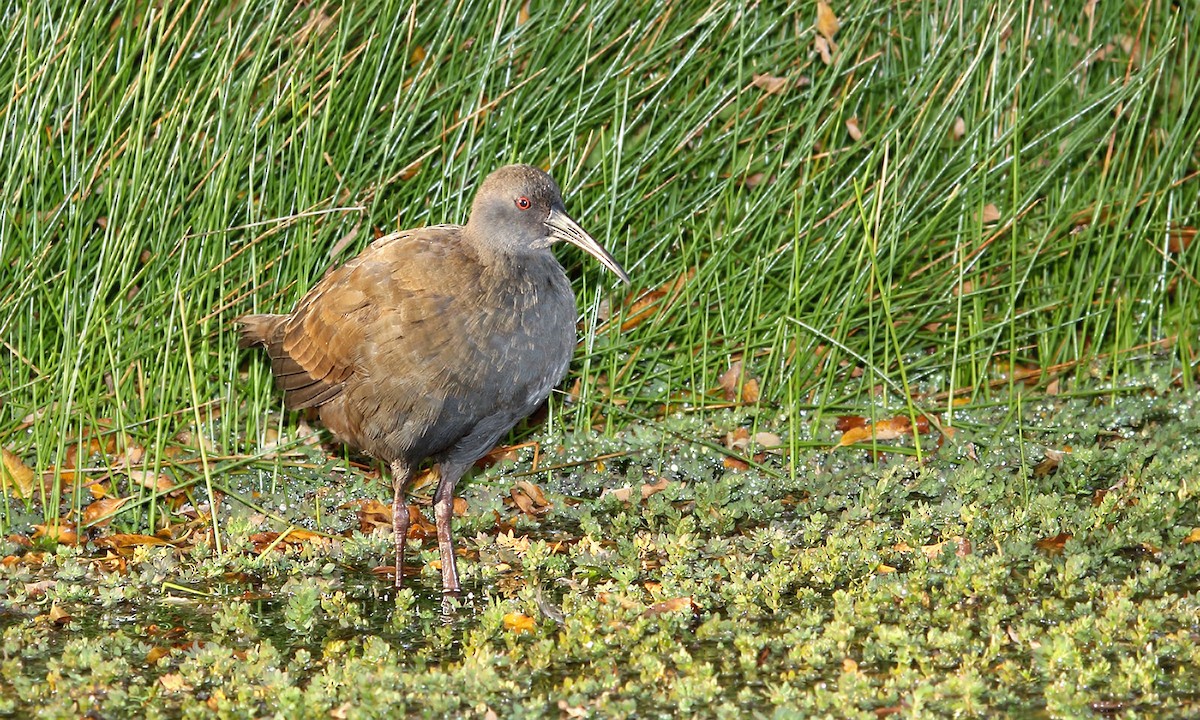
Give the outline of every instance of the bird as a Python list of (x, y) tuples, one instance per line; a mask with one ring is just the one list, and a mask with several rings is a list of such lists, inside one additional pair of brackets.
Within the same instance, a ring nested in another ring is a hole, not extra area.
[(566, 212), (560, 189), (548, 173), (532, 165), (516, 164), (496, 168), (478, 187), (465, 225), (442, 224), (400, 231), (378, 238), (354, 258), (326, 273), (301, 299), (290, 314), (249, 314), (238, 317), (240, 347), (264, 346), (287, 410), (315, 408), (323, 425), (341, 441), (387, 464), (392, 480), (396, 588), (401, 587), (409, 516), (404, 502), (411, 482), (427, 461), (435, 465), (438, 478), (433, 501), (443, 594), (460, 593), (451, 524), (455, 489), (463, 474), (518, 422), (538, 408), (565, 376), (577, 342), (575, 297), (565, 272), (549, 248), (560, 241), (584, 250), (627, 285), (630, 278), (616, 259)]

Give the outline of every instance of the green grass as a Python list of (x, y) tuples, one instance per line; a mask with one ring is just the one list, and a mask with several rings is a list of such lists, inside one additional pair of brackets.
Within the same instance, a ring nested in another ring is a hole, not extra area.
[[(565, 389), (580, 381), (576, 400), (555, 397), (546, 436), (582, 445), (681, 410), (703, 422), (725, 422), (719, 377), (738, 359), (762, 391), (747, 427), (780, 431), (789, 452), (760, 469), (779, 482), (812, 483), (813, 450), (836, 442), (831, 414), (934, 416), (975, 438), (971, 412), (1001, 408), (994, 421), (1016, 425), (1020, 461), (1037, 454), (1019, 420), (1040, 391), (1102, 403), (1164, 363), (1173, 373), (1161, 392), (1193, 391), (1200, 293), (1194, 236), (1200, 221), (1200, 63), (1194, 14), (1167, 0), (1048, 7), (1043, 3), (834, 3), (841, 25), (829, 64), (816, 49), (816, 3), (529, 3), (471, 3), (443, 12), (417, 3), (207, 3), (45, 3), (0, 9), (0, 444), (45, 480), (27, 498), (0, 491), (0, 533), (28, 533), (30, 519), (77, 521), (96, 482), (126, 498), (112, 528), (143, 533), (181, 524), (179, 492), (200, 512), (223, 497), (249, 504), (288, 495), (291, 474), (314, 457), (267, 457), (270, 443), (304, 441), (297, 417), (284, 415), (260, 354), (238, 350), (231, 320), (243, 313), (285, 311), (331, 265), (351, 258), (380, 231), (463, 220), (477, 181), (500, 164), (522, 160), (552, 169), (574, 217), (613, 252), (635, 281), (630, 295), (597, 265), (569, 248), (558, 253), (576, 286), (585, 331)], [(304, 497), (271, 518), (309, 523), (320, 503)], [(719, 438), (675, 430), (655, 442), (719, 445)], [(174, 482), (174, 497), (135, 480), (162, 474)], [(1030, 503), (1045, 489), (1025, 478), (1012, 489)], [(653, 311), (633, 322), (640, 295), (657, 290)], [(929, 437), (909, 452), (926, 461)], [(252, 488), (235, 480), (260, 469)]]
[[(352, 256), (378, 231), (463, 219), (475, 182), (495, 166), (518, 160), (549, 166), (566, 190), (570, 210), (626, 264), (640, 290), (687, 278), (670, 304), (634, 329), (588, 338), (575, 366), (585, 383), (568, 424), (628, 422), (611, 404), (644, 416), (669, 401), (704, 407), (730, 360), (744, 356), (768, 406), (873, 405), (873, 387), (884, 385), (887, 405), (917, 399), (927, 411), (948, 410), (954, 394), (987, 401), (998, 363), (1118, 373), (1156, 351), (1194, 362), (1196, 253), (1168, 249), (1198, 223), (1199, 59), (1188, 18), (1166, 1), (1142, 5), (1098, 4), (1094, 16), (1007, 3), (930, 9), (901, 3), (836, 6), (842, 25), (831, 65), (814, 53), (814, 5), (745, 9), (735, 2), (657, 10), (652, 6), (536, 7), (526, 21), (503, 3), (438, 14), (382, 3), (336, 7), (97, 6), (6, 15), (0, 81), (12, 91), (0, 114), (3, 382), (0, 439), (39, 470), (62, 466), (69, 445), (88, 432), (125, 428), (151, 449), (151, 461), (179, 430), (197, 425), (224, 455), (258, 444), (267, 410), (275, 405), (265, 365), (236, 350), (230, 321), (242, 312), (286, 310), (329, 265)], [(588, 327), (596, 326), (603, 299), (619, 319), (623, 300), (599, 267), (566, 250)], [(752, 83), (757, 74), (783, 78), (783, 91), (770, 95)], [(852, 117), (863, 135), (856, 143), (846, 129)]]

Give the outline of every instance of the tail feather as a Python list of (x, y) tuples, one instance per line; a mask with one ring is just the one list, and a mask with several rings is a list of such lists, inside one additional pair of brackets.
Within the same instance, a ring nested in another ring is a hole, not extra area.
[(252, 314), (239, 317), (236, 321), (239, 326), (240, 337), (238, 343), (240, 347), (250, 347), (257, 344), (269, 345), (273, 342), (273, 337), (282, 327), (288, 316), (276, 314)]

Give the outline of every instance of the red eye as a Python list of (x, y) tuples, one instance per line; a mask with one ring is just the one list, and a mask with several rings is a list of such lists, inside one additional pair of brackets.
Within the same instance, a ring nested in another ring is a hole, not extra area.
[(516, 199), (515, 202), (516, 207), (522, 211), (530, 209), (531, 205), (531, 201), (526, 196), (521, 196)]

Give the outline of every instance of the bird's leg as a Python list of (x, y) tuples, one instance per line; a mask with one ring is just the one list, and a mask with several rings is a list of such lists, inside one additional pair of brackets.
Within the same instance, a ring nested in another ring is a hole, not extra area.
[(454, 500), (454, 489), (467, 467), (444, 461), (438, 464), (439, 479), (434, 498), (435, 521), (438, 540), (443, 584), (443, 594), (459, 593), (460, 589), (456, 566), (456, 559), (451, 528)]
[(393, 525), (395, 548), (395, 577), (394, 586), (398, 588), (402, 587), (404, 553), (410, 521), (408, 509), (405, 500), (406, 493), (413, 476), (413, 466), (403, 460), (395, 460), (390, 463), (394, 493), (393, 512)]

